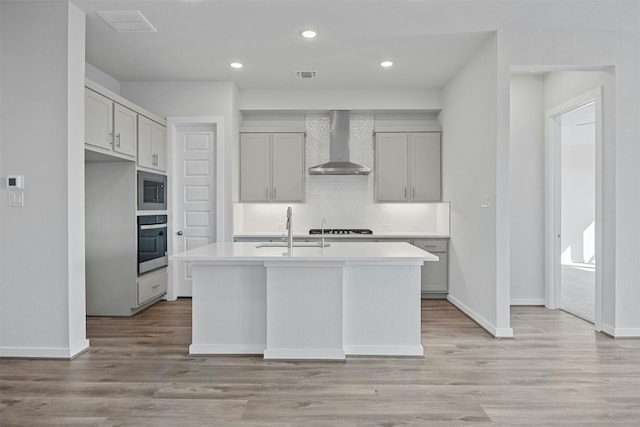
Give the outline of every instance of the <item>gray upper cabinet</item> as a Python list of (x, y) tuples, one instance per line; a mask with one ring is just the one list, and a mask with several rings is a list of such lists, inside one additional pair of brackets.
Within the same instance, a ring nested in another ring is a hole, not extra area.
[(166, 171), (166, 127), (143, 116), (138, 115), (138, 154), (137, 158), (138, 166), (162, 171)]
[(376, 133), (376, 167), (375, 178), (377, 202), (422, 202), (441, 201), (441, 132), (434, 132), (396, 133)]
[(240, 138), (240, 202), (293, 202), (304, 201), (305, 180), (304, 165), (304, 133), (241, 133)]
[(113, 125), (112, 121), (113, 101), (91, 90), (85, 90), (85, 143), (93, 146), (111, 150), (113, 138)]
[(108, 98), (89, 89), (85, 89), (85, 143), (91, 146), (100, 148), (118, 154), (135, 158), (136, 154), (137, 128), (137, 113), (126, 107), (114, 102)]

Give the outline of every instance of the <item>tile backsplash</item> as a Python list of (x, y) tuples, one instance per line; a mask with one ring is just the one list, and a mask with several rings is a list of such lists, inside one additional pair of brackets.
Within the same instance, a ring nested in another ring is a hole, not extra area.
[[(373, 172), (369, 176), (355, 175), (306, 175), (306, 203), (236, 203), (234, 209), (235, 233), (265, 232), (283, 232), (287, 207), (292, 206), (294, 214), (294, 233), (306, 233), (311, 228), (320, 228), (322, 218), (326, 218), (327, 228), (369, 228), (376, 232), (410, 232), (449, 233), (449, 203), (374, 203), (374, 118), (374, 114), (352, 114), (350, 122), (350, 157), (352, 161), (372, 168)], [(306, 168), (329, 161), (329, 120), (328, 115), (306, 115), (305, 123), (306, 131)]]

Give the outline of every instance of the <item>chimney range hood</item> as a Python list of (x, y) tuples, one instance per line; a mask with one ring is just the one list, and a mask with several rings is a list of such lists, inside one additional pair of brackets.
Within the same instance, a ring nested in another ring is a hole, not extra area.
[(354, 163), (349, 161), (349, 145), (350, 128), (349, 124), (350, 118), (350, 111), (342, 110), (329, 111), (330, 123), (330, 160), (329, 162), (314, 166), (309, 168), (310, 175), (367, 175), (371, 173), (371, 168)]

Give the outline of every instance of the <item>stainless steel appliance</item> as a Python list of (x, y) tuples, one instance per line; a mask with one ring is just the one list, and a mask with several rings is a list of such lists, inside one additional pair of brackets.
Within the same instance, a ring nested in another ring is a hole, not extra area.
[[(364, 234), (369, 235), (373, 234), (372, 230), (368, 229), (324, 229), (324, 234)], [(323, 233), (323, 229), (310, 229), (309, 232), (310, 235), (318, 235)]]
[(138, 171), (138, 210), (167, 210), (167, 176), (156, 174), (142, 171)]
[(167, 246), (167, 215), (144, 215), (138, 217), (138, 273), (140, 274), (163, 267), (168, 265)]

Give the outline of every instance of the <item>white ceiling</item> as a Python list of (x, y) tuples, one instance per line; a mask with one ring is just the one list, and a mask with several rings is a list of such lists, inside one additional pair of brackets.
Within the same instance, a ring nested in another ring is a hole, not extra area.
[[(441, 88), (490, 36), (490, 31), (458, 32), (454, 33), (441, 29), (434, 32), (429, 24), (429, 3), (417, 1), (337, 1), (333, 0), (265, 1), (203, 1), (113, 1), (80, 0), (74, 1), (87, 15), (87, 62), (95, 66), (120, 81), (216, 80), (234, 80), (240, 89), (266, 88), (271, 89), (376, 89)], [(117, 33), (98, 16), (96, 11), (139, 10), (158, 31), (154, 33)], [(316, 70), (319, 78), (312, 80), (298, 80), (294, 75), (296, 70)], [(299, 31), (309, 26), (320, 32), (316, 40), (305, 40), (299, 36)], [(383, 69), (377, 64), (383, 59), (391, 59), (396, 64), (390, 69)], [(242, 70), (231, 70), (228, 63), (236, 60), (246, 64)]]

